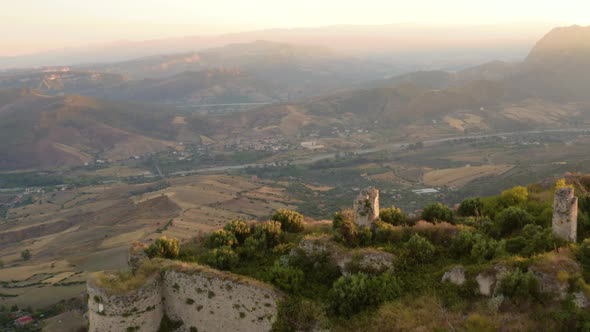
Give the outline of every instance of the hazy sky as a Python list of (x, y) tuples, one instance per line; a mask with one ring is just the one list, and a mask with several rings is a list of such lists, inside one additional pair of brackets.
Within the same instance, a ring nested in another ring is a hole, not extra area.
[(233, 32), (266, 28), (282, 28), (320, 26), (342, 24), (374, 25), (404, 22), (426, 24), (495, 24), (525, 22), (540, 22), (563, 25), (577, 24), (590, 26), (590, 0), (362, 0), (358, 1), (344, 0), (0, 0), (0, 55), (11, 55), (49, 49), (127, 39), (148, 39), (178, 36)]

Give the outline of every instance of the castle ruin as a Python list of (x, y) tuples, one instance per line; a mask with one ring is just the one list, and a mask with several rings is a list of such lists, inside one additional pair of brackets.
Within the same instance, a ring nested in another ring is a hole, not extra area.
[(559, 188), (555, 191), (553, 208), (552, 227), (553, 234), (560, 238), (569, 241), (576, 241), (577, 235), (578, 200), (574, 193), (574, 189), (570, 187), (565, 187), (563, 188)]
[(371, 226), (372, 222), (379, 218), (379, 190), (373, 187), (371, 187), (361, 191), (355, 200), (353, 206), (353, 208), (356, 214), (356, 221), (357, 225), (362, 226)]
[(180, 325), (176, 331), (269, 331), (276, 319), (278, 303), (283, 296), (271, 286), (249, 278), (195, 264), (188, 264), (163, 260), (156, 263), (161, 265), (144, 279), (139, 280), (136, 287), (122, 291), (108, 286), (120, 284), (134, 284), (133, 280), (127, 280), (115, 274), (98, 274), (91, 277), (87, 282), (89, 332), (113, 332), (117, 331), (156, 332), (165, 318)]

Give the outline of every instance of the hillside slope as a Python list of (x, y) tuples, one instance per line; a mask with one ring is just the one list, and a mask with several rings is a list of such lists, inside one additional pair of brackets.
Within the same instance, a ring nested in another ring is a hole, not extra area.
[(115, 159), (120, 159), (166, 148), (174, 137), (174, 128), (171, 124), (172, 116), (161, 109), (141, 105), (107, 102), (88, 97), (76, 96), (50, 97), (28, 90), (5, 90), (0, 95), (0, 141), (4, 142), (0, 148), (0, 169), (4, 169), (70, 166), (83, 164), (92, 160), (100, 154), (107, 153)]

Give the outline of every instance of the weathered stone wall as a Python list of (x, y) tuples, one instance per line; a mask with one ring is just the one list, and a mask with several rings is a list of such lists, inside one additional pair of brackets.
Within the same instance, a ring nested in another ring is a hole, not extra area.
[(353, 208), (356, 214), (356, 223), (360, 226), (371, 226), (372, 222), (379, 218), (379, 191), (375, 188), (372, 187), (361, 191), (355, 200), (353, 206)]
[(88, 306), (89, 332), (111, 332), (128, 331), (129, 328), (135, 328), (136, 331), (156, 331), (163, 316), (163, 308), (161, 286), (159, 275), (155, 275), (147, 281), (145, 285), (139, 289), (125, 294), (120, 294), (113, 295), (98, 287), (90, 279), (87, 285), (88, 296)]
[(171, 319), (183, 321), (184, 330), (188, 332), (191, 327), (195, 327), (200, 331), (269, 331), (276, 318), (278, 295), (272, 288), (245, 282), (237, 281), (231, 278), (223, 278), (205, 273), (194, 274), (174, 271), (168, 271), (164, 273), (163, 290), (166, 311)]
[[(138, 331), (153, 332), (157, 331), (165, 314), (174, 321), (183, 321), (182, 325), (178, 331), (191, 331), (191, 326), (201, 331), (269, 331), (276, 318), (281, 294), (271, 286), (248, 278), (212, 269), (194, 264), (183, 264), (164, 260), (161, 272), (157, 272), (139, 289), (122, 294), (115, 294), (98, 286), (93, 278), (87, 282), (90, 332)], [(112, 282), (117, 282), (114, 278)]]
[(577, 225), (578, 201), (574, 194), (574, 189), (569, 187), (556, 189), (553, 207), (552, 230), (556, 236), (568, 241), (576, 241), (577, 235)]

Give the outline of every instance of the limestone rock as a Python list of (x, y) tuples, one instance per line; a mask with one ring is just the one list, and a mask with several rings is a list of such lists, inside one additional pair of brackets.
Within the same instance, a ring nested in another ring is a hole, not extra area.
[(375, 187), (371, 187), (361, 191), (355, 200), (353, 206), (353, 208), (356, 214), (356, 223), (360, 226), (371, 226), (372, 222), (379, 218), (379, 192)]
[(449, 271), (445, 272), (442, 278), (441, 282), (449, 281), (453, 284), (458, 285), (462, 285), (466, 282), (465, 275), (465, 270), (463, 266), (457, 266), (455, 267)]
[(362, 272), (379, 274), (388, 271), (393, 271), (394, 266), (393, 263), (394, 255), (390, 253), (378, 250), (370, 249), (362, 249), (345, 253), (344, 254), (336, 255), (335, 259), (343, 274), (347, 274), (359, 271)]
[(574, 298), (573, 299), (574, 304), (579, 308), (584, 309), (590, 306), (590, 301), (586, 295), (582, 292), (581, 291), (573, 294)]
[(553, 234), (565, 240), (575, 242), (577, 237), (577, 225), (578, 201), (574, 194), (574, 189), (569, 187), (560, 188), (555, 191), (553, 209), (552, 228)]
[(292, 256), (296, 255), (298, 250), (302, 251), (306, 256), (313, 256), (321, 254), (331, 253), (333, 248), (330, 236), (326, 235), (306, 235), (300, 242), (297, 248), (293, 249), (290, 254)]
[(498, 282), (508, 273), (508, 269), (503, 265), (495, 265), (491, 270), (479, 273), (476, 277), (476, 280), (478, 284), (480, 294), (486, 296), (490, 296), (494, 295)]

